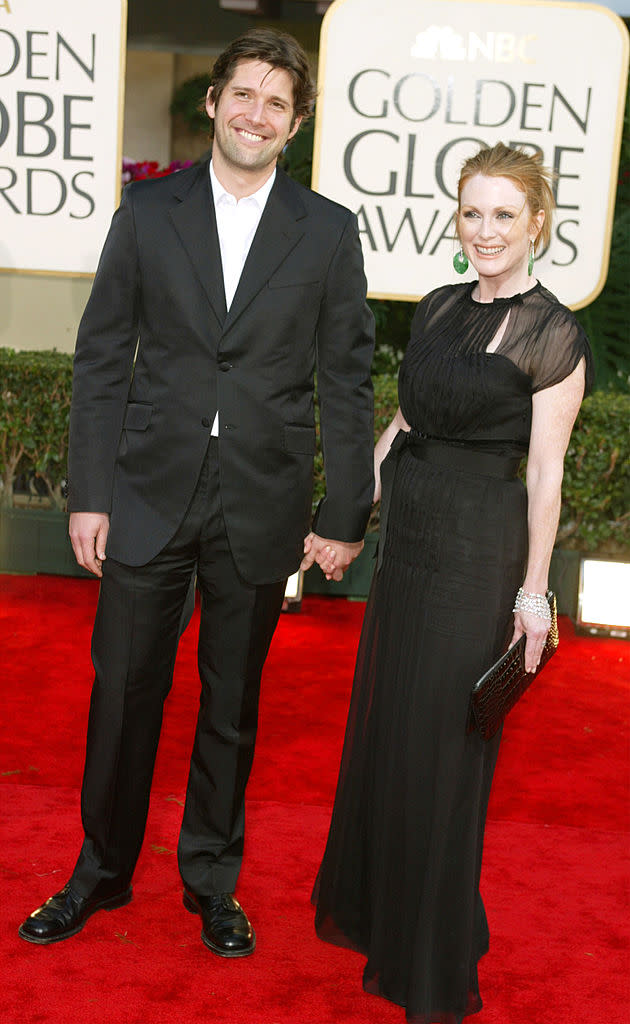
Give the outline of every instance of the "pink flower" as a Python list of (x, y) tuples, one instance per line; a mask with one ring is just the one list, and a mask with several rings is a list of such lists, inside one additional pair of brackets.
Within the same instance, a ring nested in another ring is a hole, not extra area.
[(122, 169), (122, 175), (121, 179), (123, 186), (132, 181), (161, 177), (165, 176), (192, 165), (193, 161), (172, 161), (168, 166), (160, 168), (157, 161), (141, 161), (137, 162), (123, 156)]

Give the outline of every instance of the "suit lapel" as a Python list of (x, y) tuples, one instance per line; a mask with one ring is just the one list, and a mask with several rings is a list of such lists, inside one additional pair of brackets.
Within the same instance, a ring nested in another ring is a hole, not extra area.
[(225, 292), (215, 212), (211, 189), (208, 162), (200, 164), (198, 176), (191, 182), (185, 182), (174, 190), (176, 202), (171, 212), (171, 218), (176, 231), (192, 263), (196, 273), (219, 322), (223, 326), (226, 316)]
[(230, 328), (293, 249), (306, 230), (305, 225), (306, 211), (295, 185), (282, 170), (278, 169), (275, 181), (253, 240), (225, 323), (225, 329)]

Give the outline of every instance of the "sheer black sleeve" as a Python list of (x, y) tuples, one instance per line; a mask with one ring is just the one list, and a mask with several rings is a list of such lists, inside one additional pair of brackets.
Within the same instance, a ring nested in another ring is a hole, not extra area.
[(585, 361), (585, 394), (591, 390), (593, 383), (593, 362), (591, 350), (585, 332), (572, 311), (560, 303), (558, 299), (539, 283), (523, 296), (516, 296), (510, 308), (510, 321), (498, 351), (512, 359), (531, 379), (531, 388), (533, 393), (550, 387), (560, 382), (572, 373), (583, 357)]
[(570, 310), (558, 304), (548, 318), (532, 356), (532, 363), (529, 371), (533, 382), (532, 392), (541, 391), (560, 382), (572, 373), (583, 357), (585, 361), (585, 394), (592, 389), (594, 373), (591, 349), (583, 328)]

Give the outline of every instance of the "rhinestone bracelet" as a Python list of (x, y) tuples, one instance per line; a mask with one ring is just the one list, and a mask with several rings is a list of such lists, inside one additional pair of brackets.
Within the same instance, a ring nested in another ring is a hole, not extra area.
[(521, 586), (518, 591), (513, 609), (514, 612), (521, 611), (533, 614), (549, 622), (551, 621), (551, 614), (549, 604), (545, 595), (536, 593), (525, 592)]

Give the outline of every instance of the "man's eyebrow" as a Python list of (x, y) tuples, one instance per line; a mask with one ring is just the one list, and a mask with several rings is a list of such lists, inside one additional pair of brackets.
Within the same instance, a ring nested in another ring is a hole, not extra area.
[[(267, 98), (273, 102), (279, 102), (287, 106), (291, 106), (291, 100), (286, 97), (276, 94), (275, 94)], [(242, 85), (232, 82), (229, 87), (233, 91), (238, 91), (253, 92), (254, 87), (247, 85)]]

